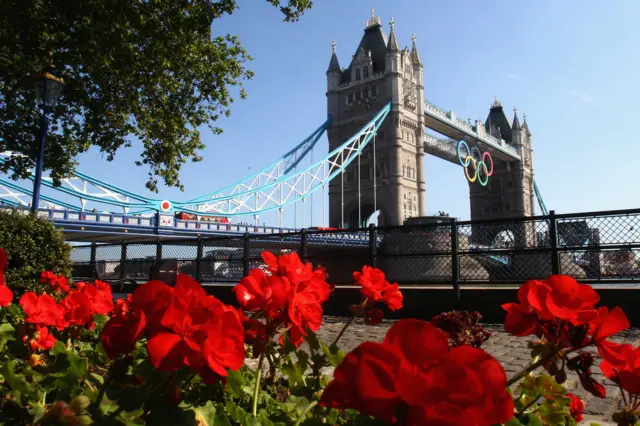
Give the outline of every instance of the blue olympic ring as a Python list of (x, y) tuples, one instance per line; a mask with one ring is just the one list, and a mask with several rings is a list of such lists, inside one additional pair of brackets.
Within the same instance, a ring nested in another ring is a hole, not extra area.
[[(489, 177), (493, 174), (494, 168), (494, 162), (489, 152), (481, 152), (477, 147), (469, 148), (469, 145), (463, 140), (458, 142), (457, 153), (459, 161), (465, 170), (465, 174), (469, 182), (472, 183), (477, 180), (483, 186), (487, 185)], [(461, 148), (463, 145), (466, 149), (466, 155), (462, 156)], [(473, 175), (470, 175), (469, 170), (469, 166), (473, 166)], [(487, 162), (491, 162), (491, 169), (489, 170), (487, 166)], [(484, 181), (482, 178), (483, 174), (485, 176)]]

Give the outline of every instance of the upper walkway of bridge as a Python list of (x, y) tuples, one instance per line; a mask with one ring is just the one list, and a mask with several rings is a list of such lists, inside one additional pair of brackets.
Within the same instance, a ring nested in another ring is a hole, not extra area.
[(425, 152), (454, 163), (458, 164), (457, 153), (457, 145), (460, 140), (465, 140), (474, 145), (479, 145), (480, 149), (490, 151), (494, 158), (500, 160), (508, 162), (521, 160), (520, 155), (517, 149), (509, 144), (503, 139), (499, 139), (487, 133), (482, 122), (478, 120), (474, 125), (457, 117), (454, 111), (447, 111), (425, 100), (425, 107), (424, 111), (426, 127), (446, 136), (448, 138), (438, 138), (428, 134), (424, 134), (424, 144)]

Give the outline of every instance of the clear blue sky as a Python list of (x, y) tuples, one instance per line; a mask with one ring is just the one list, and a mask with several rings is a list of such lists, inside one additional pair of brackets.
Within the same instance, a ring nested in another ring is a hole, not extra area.
[[(256, 77), (246, 85), (249, 98), (234, 105), (231, 117), (219, 121), (225, 133), (214, 137), (205, 131), (204, 162), (185, 165), (181, 177), (186, 192), (162, 187), (158, 198), (187, 199), (232, 183), (274, 159), (303, 139), (326, 118), (326, 72), (331, 52), (331, 43), (335, 38), (341, 66), (347, 67), (360, 39), (371, 8), (381, 17), (388, 35), (388, 21), (393, 15), (401, 47), (410, 44), (411, 33), (415, 32), (424, 67), (425, 95), (430, 101), (461, 116), (484, 120), (495, 94), (512, 118), (514, 105), (525, 114), (533, 135), (535, 176), (548, 207), (559, 212), (570, 212), (640, 207), (638, 136), (634, 127), (638, 122), (640, 91), (640, 2), (634, 0), (609, 2), (576, 0), (409, 1), (405, 0), (316, 0), (314, 7), (295, 24), (282, 23), (280, 13), (262, 0), (240, 0), (240, 11), (213, 24), (215, 33), (236, 33), (255, 60), (250, 65)], [(463, 219), (469, 218), (468, 187), (461, 168), (427, 155), (426, 164), (427, 212), (443, 210)], [(120, 152), (114, 162), (108, 164), (96, 151), (82, 155), (79, 170), (133, 191), (151, 195), (144, 187), (147, 171), (132, 164), (141, 151), (137, 146)], [(326, 153), (326, 137), (314, 154)], [(275, 217), (268, 217), (263, 220), (276, 224)]]

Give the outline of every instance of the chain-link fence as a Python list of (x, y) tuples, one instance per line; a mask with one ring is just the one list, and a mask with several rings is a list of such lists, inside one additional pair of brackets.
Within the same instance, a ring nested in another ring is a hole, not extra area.
[(424, 218), (416, 225), (356, 230), (303, 230), (298, 233), (259, 235), (251, 234), (180, 240), (161, 240), (151, 243), (95, 244), (75, 247), (71, 258), (75, 263), (74, 278), (91, 276), (109, 280), (128, 279), (142, 281), (165, 274), (185, 273), (207, 283), (238, 283), (251, 269), (263, 266), (261, 253), (268, 250), (276, 255), (295, 252), (307, 261), (325, 268), (332, 284), (347, 285), (352, 283), (352, 273), (366, 265), (374, 265), (384, 271), (390, 281), (404, 285), (521, 283), (530, 279), (540, 279), (559, 273), (573, 276), (583, 282), (622, 283), (640, 283), (640, 210), (628, 210), (564, 215), (551, 215), (527, 218), (481, 221), (459, 221), (449, 218)]

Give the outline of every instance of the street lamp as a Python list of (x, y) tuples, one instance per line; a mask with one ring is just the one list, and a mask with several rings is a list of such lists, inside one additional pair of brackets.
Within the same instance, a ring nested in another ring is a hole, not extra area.
[(42, 74), (34, 75), (34, 85), (36, 93), (36, 98), (38, 105), (42, 107), (41, 126), (40, 130), (41, 134), (39, 155), (37, 161), (31, 210), (35, 214), (38, 208), (40, 196), (40, 190), (45, 149), (45, 144), (48, 128), (48, 120), (47, 115), (50, 108), (55, 106), (62, 92), (64, 85), (64, 80), (54, 74), (54, 69), (50, 65)]

